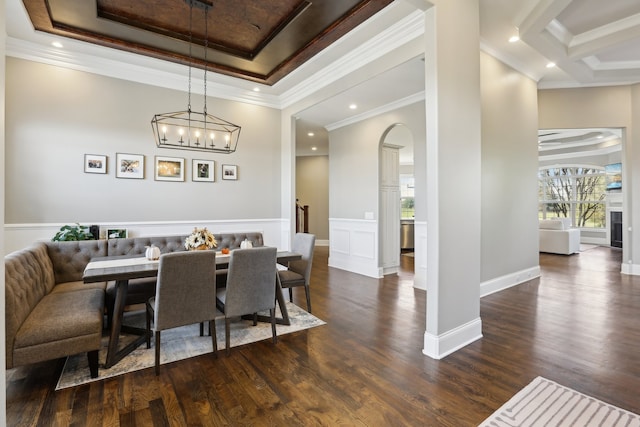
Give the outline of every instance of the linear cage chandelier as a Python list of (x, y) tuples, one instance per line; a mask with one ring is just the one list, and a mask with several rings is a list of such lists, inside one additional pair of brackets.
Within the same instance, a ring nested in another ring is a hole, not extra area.
[[(184, 0), (189, 6), (190, 13), (189, 22), (189, 64), (188, 87), (188, 102), (186, 111), (155, 114), (151, 122), (157, 147), (165, 148), (191, 150), (229, 154), (236, 151), (240, 133), (241, 127), (232, 123), (207, 113), (207, 79), (208, 21), (208, 11), (213, 6), (200, 0)], [(205, 19), (204, 62), (204, 105), (203, 112), (194, 112), (191, 108), (192, 38), (193, 7), (203, 10)]]

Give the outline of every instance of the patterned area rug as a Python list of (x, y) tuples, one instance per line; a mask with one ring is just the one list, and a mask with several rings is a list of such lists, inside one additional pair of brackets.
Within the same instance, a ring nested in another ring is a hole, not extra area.
[(488, 426), (498, 427), (505, 426), (579, 426), (583, 427), (598, 426), (604, 427), (627, 426), (640, 426), (640, 417), (635, 414), (613, 406), (541, 377), (537, 377), (532, 382), (519, 392), (480, 425), (481, 427)]
[[(143, 343), (140, 347), (109, 369), (99, 368), (99, 377), (94, 379), (90, 378), (86, 354), (82, 354), (68, 357), (57, 385), (56, 390), (97, 381), (154, 366), (154, 347), (147, 349)], [(168, 330), (162, 332), (161, 351), (161, 364), (168, 363), (212, 352), (211, 338), (208, 336), (200, 337), (198, 324)], [(271, 338), (271, 323), (260, 322), (254, 327), (251, 321), (242, 320), (231, 323), (231, 348)], [(295, 305), (287, 302), (287, 307), (292, 325), (275, 325), (278, 336), (327, 324), (321, 320)], [(218, 351), (224, 354), (225, 344), (224, 321), (216, 321)], [(144, 312), (135, 317), (127, 318), (125, 323), (144, 327)], [(107, 336), (103, 338), (103, 348), (100, 352), (100, 362), (103, 367), (108, 340)], [(126, 338), (122, 336), (121, 341)]]

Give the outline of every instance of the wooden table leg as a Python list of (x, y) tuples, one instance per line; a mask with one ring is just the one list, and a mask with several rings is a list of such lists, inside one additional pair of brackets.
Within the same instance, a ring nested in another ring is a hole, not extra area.
[(123, 322), (124, 310), (128, 289), (128, 280), (118, 280), (116, 283), (116, 294), (114, 306), (113, 317), (106, 358), (105, 364), (105, 368), (111, 367), (146, 341), (146, 330), (138, 328), (133, 328), (129, 327), (125, 328), (127, 332), (133, 333), (139, 336), (133, 341), (128, 344), (122, 349), (118, 349), (119, 345), (120, 334), (123, 329)]

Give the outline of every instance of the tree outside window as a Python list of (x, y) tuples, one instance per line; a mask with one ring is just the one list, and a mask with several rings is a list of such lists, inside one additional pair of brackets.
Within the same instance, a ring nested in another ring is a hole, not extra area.
[(407, 175), (401, 174), (400, 177), (401, 208), (401, 219), (413, 219), (415, 215), (414, 198), (415, 194), (414, 187), (414, 177), (411, 175)]
[(562, 167), (542, 168), (539, 172), (539, 199), (540, 205), (539, 218), (546, 219), (560, 217), (571, 218), (573, 226), (583, 228), (606, 228), (606, 207), (605, 203), (606, 189), (605, 168), (593, 166), (569, 166)]

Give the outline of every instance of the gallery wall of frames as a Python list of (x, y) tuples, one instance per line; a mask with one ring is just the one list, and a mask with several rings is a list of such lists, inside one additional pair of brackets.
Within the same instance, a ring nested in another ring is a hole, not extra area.
[[(170, 181), (185, 182), (190, 168), (191, 182), (215, 182), (217, 172), (216, 161), (200, 159), (186, 159), (181, 157), (159, 156), (154, 156), (153, 172), (155, 181)], [(115, 178), (130, 179), (145, 179), (145, 156), (140, 154), (122, 153), (115, 153)], [(111, 169), (109, 165), (109, 156), (101, 154), (84, 154), (84, 173), (109, 174)], [(222, 164), (219, 169), (219, 177), (223, 180), (238, 180), (238, 165)]]

